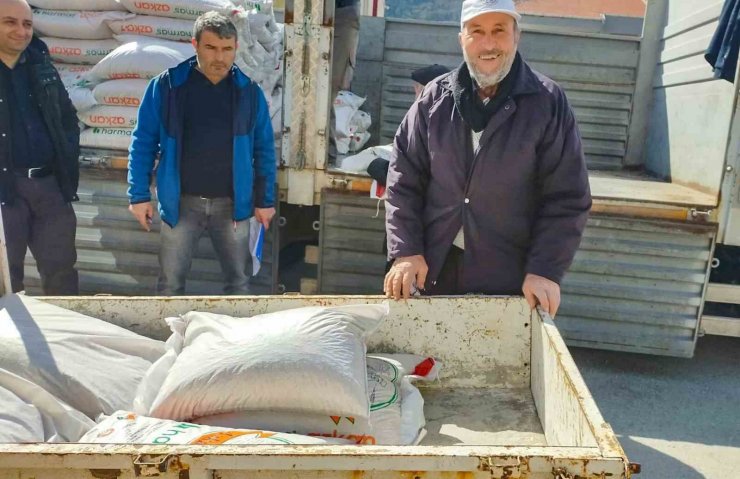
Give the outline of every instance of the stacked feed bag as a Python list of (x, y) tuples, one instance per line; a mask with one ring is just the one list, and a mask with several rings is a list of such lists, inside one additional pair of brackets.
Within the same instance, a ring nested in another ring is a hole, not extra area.
[(59, 72), (61, 80), (69, 90), (72, 101), (78, 111), (91, 108), (94, 104), (91, 93), (85, 88), (87, 72), (120, 44), (113, 37), (113, 31), (107, 26), (107, 21), (123, 20), (133, 16), (116, 0), (30, 0), (30, 4), (34, 9), (34, 31), (48, 47), (49, 53)]
[[(149, 80), (195, 54), (191, 41), (194, 20), (205, 12), (218, 11), (230, 17), (237, 27), (239, 44), (236, 63), (246, 74), (261, 86), (270, 105), (274, 128), (277, 133), (281, 132), (283, 32), (282, 26), (276, 23), (270, 2), (238, 0), (236, 4), (228, 0), (154, 0), (148, 1), (120, 0), (119, 7), (127, 10), (105, 18), (103, 22), (116, 47), (84, 72), (59, 71), (70, 80), (70, 94), (77, 108), (80, 120), (86, 127), (81, 136), (82, 147), (127, 150), (137, 121), (138, 108)], [(100, 2), (104, 0), (86, 0)]]

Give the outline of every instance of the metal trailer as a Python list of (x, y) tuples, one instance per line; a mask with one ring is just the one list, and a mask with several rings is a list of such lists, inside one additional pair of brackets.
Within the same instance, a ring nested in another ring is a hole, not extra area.
[[(423, 389), (428, 434), (419, 446), (205, 446), (46, 444), (0, 444), (0, 479), (118, 479), (148, 477), (189, 479), (290, 478), (446, 479), (453, 478), (587, 479), (630, 478), (640, 467), (629, 463), (613, 431), (600, 414), (553, 321), (545, 314), (531, 311), (522, 297), (466, 297), (462, 298), (426, 298), (390, 304), (390, 316), (369, 340), (369, 351), (416, 352), (438, 357), (444, 364), (441, 380)], [(50, 303), (87, 314), (151, 337), (163, 339), (169, 334), (163, 318), (195, 309), (244, 316), (309, 305), (331, 305), (380, 302), (382, 298), (357, 296), (327, 297), (274, 296), (270, 297), (234, 297), (133, 298), (111, 297), (44, 298)]]

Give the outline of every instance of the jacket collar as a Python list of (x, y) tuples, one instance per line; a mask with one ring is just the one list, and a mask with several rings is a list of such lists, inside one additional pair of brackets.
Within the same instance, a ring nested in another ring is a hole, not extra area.
[[(168, 70), (172, 88), (177, 88), (183, 85), (188, 79), (192, 71), (197, 65), (197, 60), (195, 55), (176, 66)], [(244, 88), (253, 82), (249, 77), (240, 70), (236, 65), (232, 65), (230, 73), (235, 86), (240, 89)]]

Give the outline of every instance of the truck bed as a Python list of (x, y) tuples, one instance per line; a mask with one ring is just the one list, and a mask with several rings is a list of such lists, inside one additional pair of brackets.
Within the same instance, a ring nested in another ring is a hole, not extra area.
[(461, 445), (474, 446), (486, 445), (507, 446), (513, 445), (546, 446), (547, 443), (531, 390), (526, 388), (426, 388), (421, 390), (425, 400), (425, 413), (427, 421), (427, 435), (420, 444), (427, 446), (457, 446)]
[[(609, 425), (604, 422), (552, 320), (544, 312), (531, 312), (525, 300), (519, 297), (464, 297), (421, 298), (390, 304), (390, 316), (368, 340), (369, 352), (413, 353), (433, 356), (443, 362), (439, 380), (423, 388), (428, 433), (419, 446), (172, 446), (63, 444), (0, 445), (0, 479), (24, 477), (39, 479), (109, 477), (137, 477), (157, 475), (192, 479), (261, 477), (402, 478), (414, 477), (437, 478), (455, 477), (552, 479), (554, 473), (582, 477), (631, 478), (630, 465)], [(218, 297), (136, 298), (105, 297), (45, 298), (47, 302), (93, 316), (151, 337), (163, 339), (169, 335), (163, 318), (195, 310), (227, 314), (240, 317), (304, 306), (374, 303), (386, 300), (380, 297), (326, 296), (281, 296), (273, 297)]]

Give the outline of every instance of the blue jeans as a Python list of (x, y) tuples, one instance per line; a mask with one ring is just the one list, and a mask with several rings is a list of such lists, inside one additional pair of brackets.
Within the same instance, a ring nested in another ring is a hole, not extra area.
[(224, 282), (224, 293), (228, 295), (249, 294), (247, 269), (251, 258), (249, 250), (249, 220), (241, 221), (234, 226), (233, 215), (233, 200), (229, 198), (206, 199), (197, 196), (183, 195), (180, 201), (180, 215), (178, 224), (173, 228), (163, 222), (161, 227), (159, 256), (160, 270), (157, 286), (157, 294), (171, 296), (185, 294), (186, 279), (191, 268), (193, 256), (197, 250), (200, 238), (204, 233), (208, 232), (216, 254), (220, 263)]

